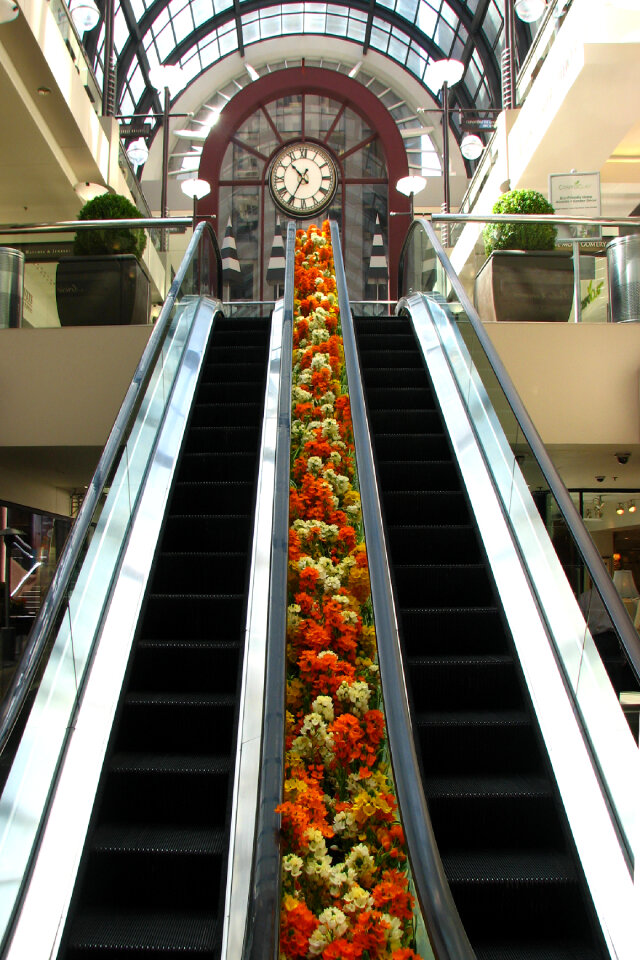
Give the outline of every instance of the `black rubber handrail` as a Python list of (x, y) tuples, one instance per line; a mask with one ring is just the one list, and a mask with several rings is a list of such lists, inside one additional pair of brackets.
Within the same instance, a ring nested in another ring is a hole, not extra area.
[(433, 951), (437, 960), (475, 960), (475, 956), (454, 902), (439, 854), (423, 790), (419, 762), (416, 754), (401, 651), (375, 467), (356, 344), (337, 224), (331, 221), (331, 231), (356, 454), (380, 669), (391, 759), (401, 819), (406, 838), (415, 889)]
[(287, 230), (284, 295), (284, 304), (274, 486), (275, 492), (269, 590), (269, 599), (260, 772), (250, 895), (242, 960), (277, 960), (279, 953), (280, 875), (280, 816), (276, 811), (283, 794), (285, 730), (287, 592), (289, 516), (291, 404), (294, 286), (295, 223), (289, 222)]
[(424, 231), (448, 278), (485, 353), (486, 358), (511, 409), (552, 494), (594, 585), (604, 604), (636, 678), (640, 683), (640, 638), (589, 534), (523, 403), (516, 390), (509, 375), (441, 244), (431, 223), (427, 219), (421, 218), (415, 221), (409, 229), (401, 251), (399, 273), (399, 288), (402, 292), (404, 258), (416, 231)]
[(25, 649), (0, 712), (0, 754), (4, 750), (20, 713), (47, 646), (47, 642), (63, 608), (72, 576), (105, 484), (109, 478), (126, 437), (130, 430), (140, 402), (169, 329), (174, 304), (189, 267), (199, 248), (204, 234), (211, 240), (216, 260), (216, 289), (220, 289), (222, 273), (221, 258), (216, 236), (210, 224), (203, 221), (197, 226), (138, 365), (84, 498), (82, 505), (66, 542), (47, 594), (35, 620)]

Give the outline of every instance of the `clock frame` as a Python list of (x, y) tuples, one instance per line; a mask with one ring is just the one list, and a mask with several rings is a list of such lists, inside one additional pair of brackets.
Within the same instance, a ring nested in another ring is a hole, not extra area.
[(332, 156), (325, 147), (310, 141), (296, 141), (280, 149), (272, 161), (269, 172), (269, 188), (274, 202), (278, 208), (286, 214), (301, 218), (313, 217), (328, 206), (335, 195), (338, 183), (337, 166)]

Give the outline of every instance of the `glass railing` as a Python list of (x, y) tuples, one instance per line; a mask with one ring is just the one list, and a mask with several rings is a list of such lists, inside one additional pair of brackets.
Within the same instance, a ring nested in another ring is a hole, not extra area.
[[(566, 218), (554, 215), (510, 215), (456, 213), (431, 215), (430, 221), (436, 229), (440, 244), (451, 251), (451, 260), (457, 264), (456, 244), (462, 240), (460, 247), (471, 251), (464, 269), (458, 264), (467, 294), (483, 320), (518, 320), (515, 310), (528, 302), (532, 309), (540, 309), (539, 301), (531, 294), (537, 282), (532, 273), (537, 258), (538, 268), (547, 278), (545, 312), (553, 300), (554, 310), (536, 318), (546, 320), (587, 323), (626, 322), (640, 319), (640, 217), (612, 218)], [(509, 250), (497, 251), (501, 273), (496, 277), (495, 257), (489, 257), (485, 252), (482, 233), (486, 224), (553, 224), (558, 230), (555, 251), (531, 251)], [(412, 273), (406, 277), (407, 285), (415, 289), (426, 289), (432, 265), (429, 260), (422, 265), (417, 258), (405, 267)], [(495, 287), (513, 284), (514, 296), (511, 301), (496, 298)], [(515, 276), (506, 273), (508, 262), (518, 264)], [(464, 231), (473, 231), (473, 236), (463, 237)]]
[(158, 441), (159, 432), (171, 404), (184, 404), (178, 375), (192, 351), (188, 351), (203, 295), (209, 298), (211, 317), (221, 304), (215, 297), (221, 275), (220, 255), (215, 235), (207, 222), (197, 228), (139, 364), (82, 505), (3, 707), (0, 730), (4, 781), (0, 804), (0, 938), (6, 937), (54, 790), (55, 775), (62, 757), (108, 605)]
[(640, 639), (573, 501), (553, 465), (529, 417), (429, 222), (421, 220), (412, 227), (404, 249), (402, 293), (421, 291), (426, 296), (428, 307), (497, 491), (548, 626), (563, 673), (584, 728), (629, 862), (634, 863), (638, 843), (637, 793), (640, 788), (640, 773), (637, 745), (619, 707), (598, 651), (598, 641), (604, 634), (615, 651), (623, 650), (636, 690), (640, 676)]

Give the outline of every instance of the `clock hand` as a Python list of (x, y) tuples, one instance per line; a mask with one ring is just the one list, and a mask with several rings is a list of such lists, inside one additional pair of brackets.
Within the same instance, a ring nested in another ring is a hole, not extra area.
[(296, 165), (292, 163), (293, 168), (300, 178), (300, 182), (308, 183), (309, 179), (308, 174), (309, 172), (308, 167), (302, 174), (299, 170)]

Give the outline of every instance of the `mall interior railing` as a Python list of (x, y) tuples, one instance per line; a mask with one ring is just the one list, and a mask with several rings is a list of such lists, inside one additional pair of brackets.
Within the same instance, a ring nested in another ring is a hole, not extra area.
[[(593, 637), (603, 629), (597, 621), (604, 613), (637, 682), (640, 678), (640, 639), (598, 551), (543, 444), (496, 351), (429, 221), (421, 220), (413, 224), (403, 248), (400, 290), (405, 295), (420, 293), (426, 299), (474, 429), (529, 576), (532, 588), (548, 622), (549, 634), (569, 692), (582, 723), (628, 864), (632, 865), (638, 852), (637, 791), (640, 787), (637, 748), (605, 674)], [(575, 644), (555, 628), (556, 616), (575, 627)], [(548, 530), (545, 520), (553, 513), (553, 528)]]
[[(139, 363), (63, 551), (47, 595), (37, 617), (0, 714), (0, 750), (3, 794), (0, 798), (0, 940), (6, 935), (51, 795), (53, 775), (66, 742), (111, 589), (156, 444), (158, 428), (170, 403), (201, 295), (218, 305), (217, 293), (221, 285), (221, 258), (215, 234), (209, 223), (201, 222), (197, 227)], [(48, 748), (49, 777), (37, 770), (32, 757), (18, 763), (23, 746), (13, 758), (16, 745), (28, 719), (35, 692), (43, 682), (52, 685), (46, 696), (56, 709), (57, 730), (46, 735), (57, 738), (55, 753), (51, 743)], [(93, 223), (44, 225), (38, 229), (55, 232), (93, 227)], [(166, 226), (166, 221), (133, 221), (131, 226)], [(25, 801), (29, 806), (28, 812), (21, 812)]]

